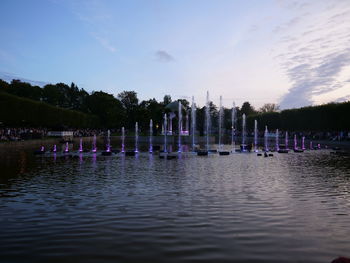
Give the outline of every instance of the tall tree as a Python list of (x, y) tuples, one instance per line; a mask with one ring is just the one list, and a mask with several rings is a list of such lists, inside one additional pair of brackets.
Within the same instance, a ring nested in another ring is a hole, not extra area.
[(165, 106), (172, 102), (171, 96), (169, 95), (165, 95), (163, 99), (163, 102), (164, 106)]
[(278, 112), (279, 110), (279, 106), (277, 104), (273, 103), (267, 103), (263, 105), (259, 110), (260, 113), (274, 112)]
[(136, 121), (141, 121), (142, 116), (140, 116), (139, 111), (139, 105), (138, 103), (139, 101), (137, 97), (137, 93), (134, 91), (124, 91), (120, 93), (117, 96), (124, 108), (127, 117), (126, 122), (126, 127), (130, 128), (134, 127)]
[(245, 114), (247, 116), (251, 115), (256, 114), (256, 112), (253, 106), (250, 106), (252, 105), (248, 102), (244, 102), (242, 105), (241, 109), (241, 113), (242, 115)]
[(102, 126), (106, 128), (118, 128), (122, 126), (125, 120), (125, 112), (122, 103), (112, 95), (101, 91), (97, 92), (93, 92), (88, 98), (87, 101), (87, 105), (89, 112), (93, 114), (98, 116), (100, 120)]

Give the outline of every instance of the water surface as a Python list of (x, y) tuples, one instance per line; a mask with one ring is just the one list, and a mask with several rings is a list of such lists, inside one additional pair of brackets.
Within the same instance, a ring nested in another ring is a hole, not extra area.
[(229, 156), (211, 155), (207, 157), (198, 157), (188, 153), (175, 160), (159, 159), (157, 155), (142, 153), (135, 157), (115, 156), (111, 157), (87, 156), (73, 158), (57, 157), (35, 157), (22, 148), (1, 152), (0, 207), (0, 248), (1, 262), (250, 262), (329, 262), (340, 255), (350, 256), (350, 158), (330, 155), (328, 151), (309, 151), (304, 153), (276, 154), (271, 158), (258, 157), (254, 154), (233, 154)]

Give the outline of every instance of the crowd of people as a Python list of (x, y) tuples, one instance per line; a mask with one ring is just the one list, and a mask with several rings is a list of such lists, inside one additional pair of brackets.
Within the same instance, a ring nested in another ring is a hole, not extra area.
[[(296, 135), (298, 139), (299, 138), (305, 137), (305, 139), (312, 140), (318, 140), (339, 141), (350, 141), (350, 131), (341, 131), (339, 132), (288, 132), (288, 137), (293, 139), (295, 134)], [(279, 137), (281, 138), (285, 138), (285, 131), (279, 131)], [(264, 131), (259, 131), (258, 137), (264, 137)], [(275, 135), (275, 131), (271, 131), (270, 133), (269, 131), (269, 137), (274, 137)], [(254, 132), (249, 132), (248, 136), (253, 137), (254, 137)], [(241, 132), (239, 132), (235, 135), (240, 136), (241, 136)]]
[[(0, 127), (0, 141), (19, 141), (35, 139), (41, 139), (48, 136), (49, 129), (45, 128), (24, 128), (26, 127), (16, 128), (4, 127)], [(98, 136), (103, 134), (103, 130), (89, 129), (66, 129), (66, 131), (73, 131), (73, 136), (76, 137), (87, 137), (96, 135)]]
[[(24, 127), (20, 128), (0, 127), (0, 141), (18, 141), (34, 139), (41, 139), (48, 136), (48, 128), (26, 128)], [(293, 138), (295, 133), (299, 139), (304, 136), (306, 139), (313, 140), (320, 140), (343, 141), (350, 141), (350, 131), (341, 131), (339, 132), (289, 132), (287, 137)], [(105, 134), (105, 130), (96, 129), (66, 129), (66, 131), (73, 131), (73, 137), (88, 137), (96, 135), (97, 136), (102, 136)], [(279, 131), (280, 138), (284, 138), (285, 134), (285, 131)], [(254, 132), (249, 132), (247, 137), (254, 137)], [(261, 131), (259, 133), (259, 137), (263, 137), (265, 132)], [(235, 136), (240, 137), (241, 135), (240, 131), (237, 131)], [(111, 130), (111, 133), (120, 132), (119, 130)], [(275, 131), (270, 131), (273, 133)]]
[(47, 132), (47, 129), (43, 128), (11, 128), (8, 127), (4, 128), (0, 128), (0, 140), (3, 141), (16, 141), (34, 139), (40, 139), (46, 136)]

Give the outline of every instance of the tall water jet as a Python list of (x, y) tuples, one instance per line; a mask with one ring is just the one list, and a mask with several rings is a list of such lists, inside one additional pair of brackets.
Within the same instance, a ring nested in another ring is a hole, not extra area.
[(297, 149), (297, 138), (295, 133), (294, 138), (294, 149)]
[(285, 134), (285, 148), (286, 150), (290, 149), (288, 148), (289, 146), (288, 145), (289, 141), (288, 136), (288, 131), (286, 131)]
[(125, 151), (125, 129), (123, 126), (122, 128), (121, 132), (122, 130), (122, 135), (121, 140), (122, 138), (121, 148), (121, 152), (124, 153)]
[(267, 126), (265, 126), (264, 139), (264, 150), (266, 153), (269, 149), (268, 148), (268, 130)]
[(185, 125), (185, 131), (182, 131), (187, 135), (189, 135), (189, 120), (188, 111), (186, 111), (186, 115), (185, 120), (186, 120)]
[(107, 133), (107, 139), (106, 152), (110, 152), (111, 148), (110, 139), (110, 130), (108, 130)]
[(209, 151), (209, 140), (210, 124), (210, 106), (209, 97), (209, 93), (207, 90), (206, 105), (205, 113), (206, 119), (205, 123), (206, 135), (206, 150)]
[(302, 150), (303, 150), (307, 149), (305, 147), (305, 136), (303, 136), (302, 139)]
[(165, 112), (164, 117), (164, 122), (163, 127), (164, 125), (164, 132), (165, 130), (164, 135), (164, 145), (163, 150), (166, 154), (167, 150), (167, 131), (166, 133), (167, 129), (167, 116)]
[(258, 125), (257, 120), (254, 120), (254, 151), (257, 152), (258, 152)]
[(218, 137), (219, 151), (222, 151), (222, 127), (223, 111), (222, 100), (222, 96), (220, 96), (220, 100), (219, 117), (219, 125), (218, 123), (219, 127), (219, 135)]
[(313, 148), (313, 144), (311, 140), (310, 142), (310, 150), (314, 149)]
[(236, 125), (237, 119), (236, 115), (236, 111), (235, 102), (233, 102), (233, 105), (231, 115), (231, 142), (232, 152), (235, 152), (235, 139)]
[(92, 148), (92, 152), (95, 153), (97, 152), (96, 139), (96, 135), (94, 135), (93, 138)]
[(279, 148), (279, 130), (277, 129), (276, 128), (275, 141), (276, 139), (275, 143), (275, 147), (276, 151), (277, 151), (281, 150)]
[(79, 147), (79, 152), (82, 153), (83, 151), (83, 145), (82, 138), (80, 138)]
[(138, 122), (136, 122), (135, 125), (135, 153), (138, 153)]
[(242, 150), (245, 151), (246, 149), (246, 116), (244, 113), (242, 116)]
[(67, 141), (66, 143), (64, 152), (67, 153), (69, 152), (69, 145)]
[(153, 122), (151, 118), (150, 123), (149, 138), (149, 153), (153, 153)]
[(178, 101), (178, 152), (181, 153), (181, 142), (182, 126), (182, 105), (180, 101)]
[(172, 122), (173, 118), (172, 114), (170, 114), (168, 120), (169, 124), (168, 125), (168, 132), (167, 129), (165, 129), (166, 131), (169, 135), (173, 135), (172, 126)]
[(196, 108), (194, 100), (194, 98), (192, 95), (192, 99), (191, 114), (191, 127), (192, 143), (192, 149), (194, 152), (195, 148), (195, 140), (196, 124)]

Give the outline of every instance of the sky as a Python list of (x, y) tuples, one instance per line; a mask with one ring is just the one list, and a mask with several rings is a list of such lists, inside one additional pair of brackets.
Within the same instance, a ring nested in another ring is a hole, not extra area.
[(230, 107), (234, 101), (239, 106), (246, 100), (258, 109), (265, 103), (278, 103), (282, 109), (350, 100), (350, 0), (305, 0), (301, 1), (267, 0), (175, 0), (45, 0), (0, 0), (0, 78), (7, 80), (14, 78), (29, 81), (41, 86), (47, 83), (75, 83), (89, 92), (102, 90), (115, 95), (125, 90), (135, 90), (141, 100), (153, 98), (161, 101), (167, 93), (174, 99), (189, 99), (194, 95), (196, 103), (204, 106), (207, 90), (214, 104), (219, 104), (219, 96), (223, 95), (223, 106)]

